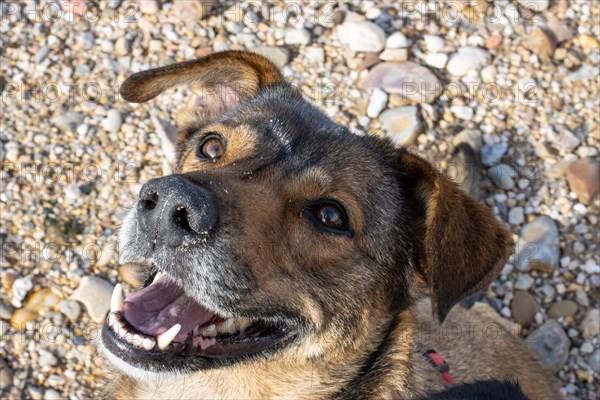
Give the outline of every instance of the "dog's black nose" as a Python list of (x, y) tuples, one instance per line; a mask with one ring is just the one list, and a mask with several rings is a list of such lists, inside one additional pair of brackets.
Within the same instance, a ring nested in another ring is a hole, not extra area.
[(180, 175), (172, 175), (151, 180), (144, 185), (140, 192), (137, 213), (141, 229), (150, 236), (151, 241), (161, 242), (171, 247), (178, 247), (187, 240), (191, 240), (205, 236), (213, 229), (217, 221), (218, 214), (213, 198), (209, 192)]

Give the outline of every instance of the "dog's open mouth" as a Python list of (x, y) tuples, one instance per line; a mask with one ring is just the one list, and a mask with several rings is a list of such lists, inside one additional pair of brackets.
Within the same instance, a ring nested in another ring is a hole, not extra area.
[(155, 370), (177, 365), (176, 360), (186, 357), (186, 370), (193, 366), (188, 358), (195, 358), (198, 368), (209, 367), (210, 361), (216, 361), (228, 363), (234, 362), (244, 357), (280, 347), (295, 335), (295, 330), (283, 324), (260, 319), (240, 318), (224, 318), (210, 311), (187, 294), (167, 277), (159, 273), (151, 284), (124, 299), (119, 285), (113, 294), (110, 313), (103, 331), (103, 341), (108, 350), (120, 358), (136, 366), (151, 370)]

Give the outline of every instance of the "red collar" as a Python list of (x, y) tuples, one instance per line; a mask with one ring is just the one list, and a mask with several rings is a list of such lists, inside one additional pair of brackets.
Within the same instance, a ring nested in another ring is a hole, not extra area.
[(431, 349), (425, 350), (423, 345), (418, 346), (423, 349), (419, 349), (424, 356), (428, 358), (428, 359), (436, 370), (441, 374), (445, 384), (447, 385), (454, 384), (455, 382), (452, 376), (449, 372), (449, 366), (446, 362), (435, 350)]

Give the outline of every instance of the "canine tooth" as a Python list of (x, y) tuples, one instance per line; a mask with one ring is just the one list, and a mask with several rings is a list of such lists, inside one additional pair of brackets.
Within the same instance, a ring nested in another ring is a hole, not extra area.
[(213, 324), (210, 325), (202, 330), (202, 335), (206, 337), (212, 337), (216, 336), (217, 332), (217, 329), (215, 325)]
[(235, 333), (237, 328), (236, 329), (235, 320), (231, 318), (226, 320), (218, 325), (217, 324), (217, 329), (219, 332), (228, 333)]
[(117, 321), (114, 313), (110, 313), (108, 317), (108, 325), (112, 327)]
[(181, 328), (181, 324), (176, 324), (173, 326), (167, 331), (157, 336), (157, 343), (158, 347), (160, 350), (164, 350), (174, 339), (179, 332)]
[(162, 278), (165, 274), (164, 272), (159, 271), (155, 276), (152, 282), (152, 284), (156, 283), (158, 280)]
[(237, 328), (241, 331), (244, 331), (247, 327), (251, 325), (252, 321), (249, 319), (245, 318), (235, 319)]
[(111, 299), (111, 303), (110, 310), (111, 313), (118, 312), (123, 310), (123, 305), (124, 301), (122, 288), (121, 284), (118, 283), (114, 288)]
[(153, 349), (155, 345), (155, 341), (151, 339), (147, 338), (144, 338), (142, 341), (142, 346), (144, 349), (149, 351)]

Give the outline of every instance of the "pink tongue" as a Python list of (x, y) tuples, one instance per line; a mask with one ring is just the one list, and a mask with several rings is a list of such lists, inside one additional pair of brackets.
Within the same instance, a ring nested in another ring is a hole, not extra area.
[(136, 329), (149, 336), (156, 336), (165, 332), (178, 322), (182, 326), (174, 341), (184, 343), (188, 335), (197, 325), (202, 325), (216, 316), (186, 295), (183, 290), (170, 281), (167, 277), (163, 277), (153, 284), (127, 297), (124, 301), (123, 309), (126, 320)]

